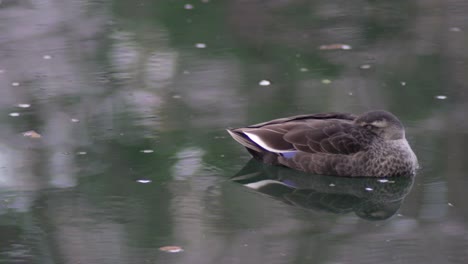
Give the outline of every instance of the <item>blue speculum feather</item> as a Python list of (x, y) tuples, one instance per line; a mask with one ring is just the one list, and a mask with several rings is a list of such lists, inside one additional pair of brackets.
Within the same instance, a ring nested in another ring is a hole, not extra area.
[(293, 158), (297, 153), (297, 151), (293, 151), (295, 152), (289, 152), (281, 153), (281, 154), (284, 158), (289, 159)]

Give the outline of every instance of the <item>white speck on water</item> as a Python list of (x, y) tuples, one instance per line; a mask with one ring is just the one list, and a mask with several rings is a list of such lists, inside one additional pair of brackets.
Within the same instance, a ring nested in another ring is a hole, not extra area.
[(370, 69), (371, 67), (372, 66), (368, 64), (364, 64), (359, 67), (362, 69)]
[(223, 154), (221, 154), (220, 157), (223, 158), (226, 156)]
[(43, 59), (48, 60), (52, 59), (52, 56), (50, 55), (43, 55)]
[(436, 98), (435, 99), (443, 100), (447, 99), (447, 96), (443, 95), (438, 95), (434, 97)]
[(330, 183), (329, 185), (330, 187), (334, 187), (337, 186), (333, 183)]
[(406, 82), (400, 82), (402, 86), (406, 86)]
[(455, 206), (453, 204), (449, 202), (448, 205), (448, 206), (453, 207)]
[(373, 188), (367, 187), (364, 189), (367, 191), (373, 191)]
[(201, 0), (202, 3), (208, 3), (210, 1), (208, 0)]
[(349, 96), (353, 96), (353, 92), (349, 92), (348, 94)]
[(144, 184), (153, 182), (151, 180), (147, 179), (140, 179), (136, 181), (139, 183), (143, 183)]
[(185, 4), (184, 7), (184, 9), (189, 10), (193, 9), (195, 7), (193, 5), (189, 4)]
[(11, 85), (16, 87), (17, 86), (21, 85), (20, 84), (19, 82), (12, 82)]
[(17, 117), (20, 116), (20, 113), (16, 112), (11, 112), (13, 113), (9, 113), (9, 116), (13, 117)]
[(197, 43), (196, 42), (195, 47), (198, 48), (202, 49), (207, 47), (208, 46), (204, 43)]
[(28, 108), (32, 105), (29, 104), (21, 103), (16, 105), (18, 106), (16, 107), (23, 108)]
[(268, 80), (261, 80), (259, 83), (260, 86), (268, 86), (272, 83)]
[(80, 151), (76, 153), (78, 154), (76, 155), (85, 155), (88, 153), (84, 151)]
[(176, 99), (180, 99), (181, 97), (181, 95), (173, 95), (172, 98)]
[(140, 152), (145, 153), (149, 154), (147, 153), (152, 153), (155, 151), (150, 149), (144, 149), (146, 150), (141, 150)]
[(344, 50), (350, 50), (353, 48), (349, 45), (343, 44), (345, 45), (341, 45), (341, 49)]
[(73, 118), (69, 120), (71, 120), (71, 122), (76, 123), (80, 122), (79, 121), (79, 119)]
[(321, 82), (324, 84), (330, 84), (332, 81), (328, 79), (323, 79)]
[(303, 72), (308, 72), (309, 70), (308, 69), (303, 67), (304, 68), (300, 68), (300, 71)]
[(398, 217), (402, 217), (404, 215), (400, 214), (397, 214)]
[(184, 69), (183, 74), (190, 74), (190, 71), (186, 70), (185, 71)]
[(459, 32), (462, 30), (458, 27), (451, 27), (449, 30), (453, 32)]
[(387, 179), (379, 179), (378, 182), (385, 183), (389, 182), (389, 180)]

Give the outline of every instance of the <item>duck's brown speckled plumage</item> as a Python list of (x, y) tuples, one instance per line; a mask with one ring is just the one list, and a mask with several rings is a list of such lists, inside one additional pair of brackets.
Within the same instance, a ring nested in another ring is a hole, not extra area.
[(285, 166), (298, 170), (317, 174), (347, 176), (372, 176), (381, 177), (390, 176), (413, 175), (417, 167), (417, 159), (406, 140), (403, 126), (399, 120), (391, 113), (384, 111), (370, 111), (359, 116), (343, 113), (325, 113), (295, 116), (287, 118), (276, 119), (271, 121), (242, 128), (228, 130), (231, 136), (242, 145), (256, 158), (266, 163)]

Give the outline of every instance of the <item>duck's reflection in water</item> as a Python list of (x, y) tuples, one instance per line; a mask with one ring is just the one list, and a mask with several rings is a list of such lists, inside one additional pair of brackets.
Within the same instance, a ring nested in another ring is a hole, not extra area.
[(290, 205), (302, 208), (329, 212), (339, 214), (354, 213), (361, 218), (369, 220), (382, 220), (390, 218), (398, 211), (405, 197), (411, 189), (414, 180), (414, 176), (407, 176), (380, 178), (360, 177), (339, 177), (308, 174), (281, 167), (265, 165), (251, 159), (246, 166), (230, 179), (245, 186), (280, 200)]

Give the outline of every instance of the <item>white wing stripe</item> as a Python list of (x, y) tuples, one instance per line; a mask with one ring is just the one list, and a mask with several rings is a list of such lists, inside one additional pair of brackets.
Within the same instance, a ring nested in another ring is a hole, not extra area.
[(250, 140), (251, 140), (260, 146), (268, 151), (276, 153), (294, 152), (297, 150), (283, 149), (276, 149), (270, 146), (258, 136), (252, 133), (247, 132), (243, 132), (244, 134), (250, 138)]

